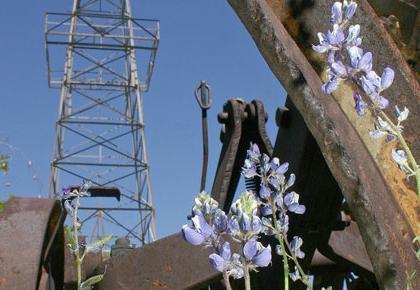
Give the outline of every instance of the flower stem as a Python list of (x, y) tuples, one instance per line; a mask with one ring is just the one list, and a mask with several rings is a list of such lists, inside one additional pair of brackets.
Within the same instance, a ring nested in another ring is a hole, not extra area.
[(271, 203), (271, 208), (273, 215), (274, 226), (277, 234), (277, 238), (280, 244), (282, 252), (283, 259), (284, 285), (284, 290), (289, 290), (289, 270), (288, 259), (286, 249), (284, 243), (283, 237), (281, 233), (281, 229), (278, 228), (278, 223), (276, 215), (276, 209), (273, 203)]
[(417, 192), (419, 203), (420, 201), (420, 169), (409, 147), (401, 133), (401, 131), (383, 111), (380, 111), (380, 115), (392, 126), (394, 131), (396, 132), (396, 136), (398, 140), (402, 146), (407, 155), (407, 157), (414, 172), (416, 178)]
[(245, 290), (251, 290), (251, 286), (250, 279), (249, 268), (247, 264), (245, 267), (244, 276), (245, 286)]
[[(305, 273), (300, 265), (299, 261), (297, 260), (296, 256), (292, 255), (291, 254), (291, 258), (294, 262), (297, 268), (300, 273), (301, 277), (301, 281), (307, 286), (309, 290), (312, 290), (312, 286), (308, 279), (308, 277)], [(287, 240), (285, 240), (285, 243), (290, 252), (291, 252), (291, 247)]]
[(80, 251), (78, 237), (78, 232), (77, 213), (79, 201), (79, 197), (77, 197), (76, 200), (76, 205), (74, 210), (73, 221), (73, 234), (76, 246), (76, 248), (74, 252), (77, 276), (77, 290), (81, 290), (81, 264)]
[(283, 238), (279, 235), (279, 239), (282, 251), (283, 257), (284, 278), (284, 289), (287, 290), (289, 289), (289, 267), (288, 262), (285, 245), (284, 244)]
[(232, 288), (230, 284), (229, 277), (226, 271), (223, 271), (223, 278), (226, 290), (232, 290)]

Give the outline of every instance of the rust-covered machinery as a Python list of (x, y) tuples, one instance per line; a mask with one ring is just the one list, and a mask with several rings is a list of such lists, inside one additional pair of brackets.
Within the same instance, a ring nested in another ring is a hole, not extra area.
[[(332, 285), (334, 289), (342, 289), (345, 280), (349, 289), (405, 289), (410, 274), (415, 270), (419, 271), (419, 262), (413, 253), (418, 249), (411, 243), (414, 236), (419, 235), (419, 208), (411, 183), (404, 180), (397, 172), (383, 170), (391, 162), (380, 157), (391, 150), (385, 145), (378, 150), (364, 135), (364, 128), (352, 117), (353, 105), (340, 95), (325, 95), (321, 90), (322, 65), (309, 50), (317, 31), (325, 30), (331, 1), (229, 0), (230, 4), (247, 28), (270, 67), (289, 94), (284, 108), (279, 109), (276, 116), (279, 133), (273, 146), (265, 131), (266, 114), (260, 101), (248, 102), (238, 99), (228, 100), (218, 118), (223, 127), (220, 135), (223, 145), (211, 193), (227, 210), (230, 206), (240, 177), (240, 170), (250, 141), (257, 143), (263, 152), (289, 162), (292, 170), (299, 178), (295, 186), (307, 208), (305, 215), (293, 217), (290, 231), (303, 237), (306, 255), (302, 266), (314, 276), (314, 289)], [(404, 130), (417, 161), (420, 157), (419, 129), (417, 125), (420, 117), (418, 73), (419, 7), (415, 1), (360, 0), (357, 20), (365, 29), (365, 41), (375, 55), (381, 55), (383, 63), (376, 59), (378, 67), (391, 66), (396, 70), (395, 84), (390, 90), (389, 99), (410, 108), (412, 119)], [(202, 289), (210, 285), (212, 289), (220, 289), (221, 275), (210, 268), (207, 262), (208, 250), (184, 243), (180, 234), (175, 234), (108, 260), (104, 279), (96, 288), (105, 290), (126, 289)], [(38, 247), (33, 249), (38, 258), (25, 265), (19, 265), (20, 273), (37, 288), (42, 281), (56, 281), (56, 289), (60, 289), (64, 274), (62, 259), (64, 246), (59, 216), (60, 209), (49, 200), (45, 205), (39, 227), (47, 235), (38, 235)], [(28, 211), (25, 200), (13, 199), (0, 216), (1, 229), (0, 236), (0, 259), (12, 264), (0, 264), (0, 289), (27, 289), (5, 285), (19, 276), (9, 270), (24, 252), (17, 251), (13, 257), (3, 249), (11, 244), (10, 235), (18, 235), (8, 225), (17, 210)], [(281, 289), (279, 261), (273, 260), (273, 266), (255, 275), (253, 289)], [(412, 290), (420, 287), (420, 275), (416, 274), (412, 281)], [(295, 289), (304, 289), (303, 285), (295, 284)], [(240, 283), (233, 288), (241, 289)]]

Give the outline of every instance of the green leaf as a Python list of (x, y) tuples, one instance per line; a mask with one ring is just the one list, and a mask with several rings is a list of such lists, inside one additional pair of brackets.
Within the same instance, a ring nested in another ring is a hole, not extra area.
[(85, 251), (87, 253), (92, 251), (96, 249), (102, 248), (103, 247), (112, 239), (112, 235), (108, 235), (110, 236), (107, 236), (98, 241), (95, 242), (87, 245)]
[(93, 285), (99, 282), (103, 279), (104, 274), (99, 274), (101, 275), (96, 275), (91, 277), (85, 281), (81, 283), (81, 290), (90, 290)]
[(412, 281), (414, 278), (416, 273), (415, 269), (410, 275), (407, 280), (406, 290), (408, 290), (412, 289)]

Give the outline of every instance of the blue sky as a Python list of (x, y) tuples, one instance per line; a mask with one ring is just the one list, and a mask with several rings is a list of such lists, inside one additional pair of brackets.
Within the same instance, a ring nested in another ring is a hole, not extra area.
[[(210, 191), (221, 147), (219, 140), (220, 126), (217, 122), (217, 113), (221, 111), (224, 102), (233, 97), (240, 97), (246, 100), (259, 99), (263, 101), (270, 117), (267, 126), (273, 143), (277, 132), (274, 120), (275, 109), (284, 103), (285, 95), (284, 91), (269, 69), (248, 33), (226, 1), (184, 0), (132, 0), (134, 17), (160, 19), (161, 39), (150, 90), (144, 97), (144, 106), (148, 155), (151, 171), (154, 202), (157, 212), (157, 222), (158, 238), (177, 232), (184, 223), (192, 205), (193, 198), (198, 191), (200, 182), (202, 153), (200, 112), (192, 92), (202, 78), (211, 85), (213, 92), (213, 105), (209, 112), (210, 153), (207, 186)], [(0, 150), (11, 155), (10, 173), (6, 176), (0, 176), (0, 196), (3, 200), (9, 191), (21, 196), (47, 196), (50, 163), (52, 152), (54, 127), (57, 114), (59, 91), (48, 88), (44, 44), (44, 13), (49, 12), (64, 12), (70, 10), (72, 4), (71, 0), (17, 1), (4, 2), (0, 14), (0, 86)]]

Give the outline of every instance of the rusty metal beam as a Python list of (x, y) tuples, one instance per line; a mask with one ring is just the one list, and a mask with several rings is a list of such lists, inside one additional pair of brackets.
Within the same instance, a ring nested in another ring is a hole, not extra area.
[[(0, 215), (0, 290), (40, 289), (62, 289), (63, 285), (63, 258), (64, 252), (62, 221), (61, 217), (62, 211), (59, 202), (49, 199), (27, 198), (12, 198), (6, 204), (6, 206)], [(56, 288), (50, 288), (51, 284)]]
[(211, 283), (221, 279), (221, 275), (209, 266), (208, 261), (209, 249), (201, 247), (193, 246), (184, 241), (180, 233), (162, 239), (137, 249), (132, 250), (120, 256), (112, 258), (107, 265), (105, 278), (98, 286), (99, 290), (121, 289), (140, 290), (152, 290), (165, 289), (169, 290), (194, 289), (198, 289)]
[[(414, 236), (419, 216), (412, 189), (395, 170), (387, 174), (384, 167), (393, 165), (390, 160), (380, 160), (382, 156), (389, 153), (390, 148), (380, 148), (368, 140), (367, 128), (357, 121), (349, 98), (342, 95), (325, 95), (320, 88), (322, 83), (308, 49), (314, 41), (315, 32), (327, 30), (331, 1), (297, 2), (301, 4), (312, 3), (312, 6), (295, 9), (294, 13), (286, 7), (283, 1), (267, 0), (228, 0), (250, 33), (274, 74), (289, 93), (291, 98), (302, 115), (309, 129), (317, 142), (328, 165), (339, 185), (357, 221), (370, 258), (373, 262), (373, 268), (381, 289), (401, 289), (405, 287), (408, 275), (418, 267), (411, 240)], [(396, 70), (395, 84), (389, 92), (391, 101), (409, 107), (412, 111), (412, 119), (406, 130), (409, 142), (418, 160), (420, 146), (418, 130), (419, 110), (419, 86), (414, 76), (377, 16), (367, 2), (360, 0), (356, 22), (361, 24), (364, 29), (364, 45), (370, 49), (376, 57), (374, 65), (383, 68), (385, 64), (378, 61), (380, 57)], [(420, 287), (420, 275), (413, 282), (414, 289)], [(401, 192), (410, 202), (403, 203)]]

